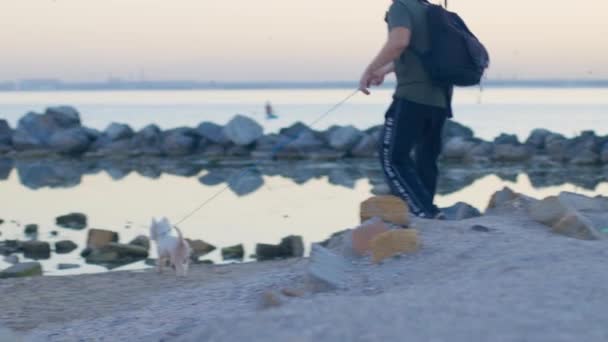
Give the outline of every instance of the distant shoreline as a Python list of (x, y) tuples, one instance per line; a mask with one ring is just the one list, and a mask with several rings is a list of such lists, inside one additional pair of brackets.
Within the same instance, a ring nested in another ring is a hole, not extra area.
[[(172, 90), (256, 90), (279, 89), (333, 89), (356, 88), (357, 81), (298, 82), (265, 81), (253, 82), (217, 82), (209, 81), (205, 82), (185, 80), (165, 81), (132, 81), (112, 80), (105, 82), (68, 82), (52, 79), (41, 79), (39, 80), (28, 80), (0, 82), (0, 92), (32, 92), (65, 91), (125, 91), (144, 90), (148, 91), (155, 90), (161, 91)], [(487, 80), (481, 85), (485, 88), (608, 88), (608, 80), (579, 80), (573, 79), (555, 80), (539, 79), (537, 80)], [(388, 82), (380, 88), (389, 89), (395, 86), (395, 82)]]

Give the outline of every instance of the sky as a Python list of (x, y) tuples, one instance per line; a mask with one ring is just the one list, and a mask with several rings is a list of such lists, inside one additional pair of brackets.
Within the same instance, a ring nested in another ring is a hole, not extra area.
[[(207, 81), (306, 81), (355, 80), (386, 38), (386, 28), (382, 18), (391, 0), (72, 0), (0, 0), (2, 4), (0, 14), (0, 80), (35, 78), (57, 78), (69, 81), (99, 81), (114, 77), (132, 80), (150, 79), (158, 80), (185, 79)], [(608, 19), (608, 3), (604, 0), (588, 0), (584, 2), (556, 0), (450, 0), (450, 8), (461, 15), (490, 51), (493, 62), (488, 77), (504, 79), (549, 78), (608, 79)]]

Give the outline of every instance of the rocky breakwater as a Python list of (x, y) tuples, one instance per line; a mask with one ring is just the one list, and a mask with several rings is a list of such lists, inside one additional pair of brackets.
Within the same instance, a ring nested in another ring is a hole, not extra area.
[[(208, 122), (204, 122), (194, 128), (184, 127), (162, 130), (156, 125), (149, 125), (138, 131), (125, 124), (112, 123), (105, 130), (100, 131), (82, 126), (78, 111), (71, 106), (49, 107), (43, 114), (29, 113), (20, 119), (14, 130), (4, 120), (0, 120), (0, 154), (17, 155), (41, 155), (56, 154), (74, 156), (103, 157), (164, 156), (170, 157), (195, 155), (210, 159), (230, 157), (253, 158), (308, 159), (372, 158), (376, 156), (381, 132), (381, 126), (360, 130), (352, 126), (333, 126), (324, 131), (316, 131), (300, 122), (271, 134), (264, 134), (262, 126), (250, 118), (238, 114), (224, 126)], [(453, 162), (478, 162), (525, 163), (532, 160), (544, 162), (548, 166), (566, 163), (578, 165), (593, 165), (608, 164), (608, 136), (597, 136), (593, 131), (587, 131), (572, 139), (544, 129), (535, 129), (523, 143), (514, 135), (502, 134), (491, 142), (476, 138), (472, 130), (453, 121), (447, 121), (443, 137), (444, 145), (443, 159)]]

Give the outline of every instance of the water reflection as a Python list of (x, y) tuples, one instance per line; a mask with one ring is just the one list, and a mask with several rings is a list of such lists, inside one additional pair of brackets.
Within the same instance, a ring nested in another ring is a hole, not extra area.
[[(43, 160), (14, 160), (3, 157), (0, 161), (0, 181), (7, 180), (13, 168), (16, 169), (20, 183), (30, 189), (55, 188), (68, 188), (78, 186), (81, 182), (83, 176), (104, 172), (117, 182), (134, 172), (148, 179), (159, 179), (164, 174), (182, 177), (197, 177), (202, 186), (215, 186), (225, 183), (233, 193), (243, 196), (253, 193), (264, 186), (264, 176), (278, 176), (290, 179), (296, 184), (301, 185), (315, 179), (327, 178), (330, 184), (352, 189), (358, 180), (368, 179), (373, 186), (380, 186), (384, 184), (384, 177), (377, 162), (373, 160), (330, 162), (323, 163), (306, 161), (290, 162), (268, 162), (254, 167), (248, 161), (230, 161), (221, 164), (192, 159), (169, 160), (165, 159), (94, 160), (55, 159)], [(505, 181), (514, 182), (521, 173), (527, 174), (533, 187), (542, 188), (571, 184), (591, 191), (608, 179), (608, 167), (569, 167), (549, 168), (526, 166), (477, 166), (443, 165), (437, 192), (441, 195), (451, 194), (469, 186), (477, 180), (492, 174)]]

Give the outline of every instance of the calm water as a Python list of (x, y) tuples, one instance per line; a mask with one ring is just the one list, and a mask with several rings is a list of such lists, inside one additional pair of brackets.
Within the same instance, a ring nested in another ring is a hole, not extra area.
[[(337, 90), (258, 90), (196, 91), (119, 91), (97, 92), (0, 92), (0, 118), (6, 118), (14, 125), (23, 114), (29, 111), (40, 111), (49, 105), (72, 104), (80, 110), (84, 124), (101, 130), (111, 122), (125, 122), (138, 129), (152, 122), (166, 128), (184, 125), (193, 126), (203, 121), (211, 121), (224, 125), (236, 112), (252, 116), (265, 126), (266, 132), (271, 132), (297, 121), (308, 123), (349, 94), (349, 89)], [(514, 133), (524, 140), (532, 129), (542, 127), (571, 136), (585, 130), (594, 129), (600, 134), (608, 134), (608, 88), (495, 88), (486, 88), (482, 93), (477, 89), (458, 89), (455, 99), (456, 119), (473, 128), (479, 137), (491, 139), (503, 132)], [(391, 89), (376, 90), (371, 96), (358, 95), (315, 127), (321, 129), (337, 124), (343, 125), (352, 124), (361, 128), (367, 128), (381, 123), (384, 112), (391, 98)], [(266, 101), (271, 101), (280, 118), (272, 121), (265, 121), (263, 106)]]
[[(374, 184), (381, 183), (382, 175), (375, 161), (335, 163), (284, 162), (264, 165), (256, 172), (239, 181), (230, 180), (242, 164), (209, 165), (199, 159), (170, 163), (166, 161), (117, 163), (99, 162), (79, 163), (75, 162), (17, 161), (13, 169), (0, 178), (0, 217), (7, 222), (0, 226), (3, 239), (24, 239), (23, 226), (29, 223), (40, 224), (39, 239), (51, 242), (66, 239), (75, 241), (81, 248), (68, 255), (53, 255), (51, 259), (41, 261), (47, 274), (54, 275), (107, 271), (102, 266), (86, 265), (77, 270), (56, 271), (57, 263), (82, 263), (79, 253), (86, 241), (86, 232), (59, 228), (54, 225), (54, 217), (74, 211), (87, 214), (90, 227), (109, 229), (119, 232), (121, 241), (126, 243), (137, 234), (147, 234), (147, 225), (152, 216), (166, 216), (175, 221), (228, 184), (229, 190), (180, 226), (188, 237), (202, 239), (220, 247), (244, 243), (247, 255), (253, 254), (256, 243), (278, 243), (282, 237), (292, 234), (303, 235), (306, 244), (323, 240), (334, 232), (355, 226), (358, 222), (359, 203), (370, 196)], [(608, 194), (608, 168), (548, 170), (505, 167), (494, 169), (475, 169), (447, 166), (443, 169), (437, 201), (440, 206), (447, 206), (464, 200), (483, 210), (492, 194), (505, 186), (538, 198), (556, 194), (562, 191), (573, 191), (589, 195)], [(220, 263), (220, 253), (216, 251), (205, 257)], [(141, 262), (121, 269), (145, 268)], [(0, 269), (9, 266), (0, 259)], [(56, 238), (50, 235), (53, 230), (60, 232)]]
[[(208, 165), (202, 160), (134, 162), (127, 165), (108, 162), (40, 162), (12, 161), (0, 158), (0, 218), (6, 221), (0, 228), (1, 239), (24, 239), (23, 225), (34, 222), (40, 225), (39, 239), (51, 242), (64, 239), (74, 240), (81, 248), (68, 255), (53, 255), (51, 259), (42, 261), (46, 274), (55, 275), (107, 271), (103, 267), (87, 265), (75, 270), (56, 271), (57, 263), (82, 263), (79, 253), (86, 239), (86, 232), (58, 228), (54, 224), (54, 217), (71, 212), (84, 212), (89, 218), (89, 227), (117, 230), (123, 243), (137, 235), (147, 233), (147, 225), (152, 216), (166, 216), (174, 220), (179, 219), (207, 198), (228, 184), (230, 189), (181, 226), (188, 237), (202, 239), (220, 247), (244, 243), (247, 255), (252, 255), (256, 243), (278, 243), (282, 237), (292, 234), (303, 235), (306, 244), (324, 239), (333, 232), (355, 226), (358, 222), (359, 203), (369, 197), (374, 186), (383, 180), (376, 162), (310, 164), (305, 162), (262, 165), (259, 172), (242, 181), (229, 181), (230, 177), (241, 165)], [(184, 125), (194, 126), (204, 120), (224, 124), (237, 112), (257, 118), (269, 133), (297, 121), (309, 122), (349, 94), (350, 90), (232, 90), (225, 91), (39, 92), (0, 93), (0, 118), (7, 118), (13, 126), (26, 111), (40, 111), (50, 105), (71, 104), (80, 110), (85, 125), (103, 129), (111, 122), (125, 122), (138, 129), (152, 122), (166, 128)], [(502, 132), (516, 133), (524, 139), (533, 128), (542, 127), (570, 136), (591, 128), (600, 134), (608, 134), (608, 88), (569, 89), (490, 88), (481, 93), (477, 90), (460, 90), (456, 97), (457, 120), (471, 126), (479, 137), (490, 139)], [(589, 195), (608, 194), (608, 168), (547, 170), (530, 168), (506, 168), (475, 170), (450, 166), (443, 169), (437, 201), (440, 206), (447, 206), (463, 200), (483, 210), (492, 193), (506, 186), (538, 198), (566, 191), (573, 191)], [(322, 129), (334, 124), (353, 124), (361, 128), (380, 124), (391, 95), (390, 90), (380, 90), (368, 97), (358, 95), (314, 128)], [(271, 100), (281, 119), (270, 121), (263, 120), (263, 104)], [(222, 259), (217, 251), (206, 257), (218, 262)], [(125, 268), (144, 268), (143, 262)], [(0, 257), (0, 269), (8, 266)], [(60, 236), (52, 237), (50, 233), (56, 230)]]

